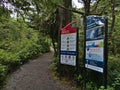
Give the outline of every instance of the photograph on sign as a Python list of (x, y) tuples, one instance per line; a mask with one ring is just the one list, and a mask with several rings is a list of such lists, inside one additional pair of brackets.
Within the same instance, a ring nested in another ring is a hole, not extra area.
[(86, 59), (94, 60), (99, 61), (103, 61), (103, 49), (104, 45), (103, 40), (96, 40), (92, 41), (87, 41), (86, 44)]
[(86, 20), (87, 24), (86, 26), (86, 30), (100, 26), (104, 26), (105, 19), (103, 18), (105, 17), (93, 16), (88, 16)]
[(105, 21), (103, 17), (95, 16), (88, 16), (86, 19), (86, 37), (85, 41), (86, 39), (85, 43), (86, 41), (85, 50), (85, 67), (90, 69), (96, 71), (103, 73), (104, 63), (104, 39), (105, 25)]
[(98, 26), (100, 27), (96, 27), (91, 29), (86, 30), (86, 40), (100, 39), (102, 39), (104, 36), (104, 26)]
[(103, 51), (104, 47), (103, 49), (104, 45), (103, 40), (96, 40), (92, 41), (87, 41), (86, 44), (86, 62), (85, 67), (91, 69), (98, 71), (97, 70), (100, 72), (103, 72), (103, 64), (104, 50)]
[(63, 64), (75, 66), (76, 64), (76, 54), (77, 56), (76, 51), (76, 47), (77, 49), (76, 44), (77, 34), (77, 30), (75, 22), (73, 23), (71, 23), (65, 26), (65, 27), (61, 29), (61, 43), (60, 47), (61, 45), (60, 50), (60, 63)]

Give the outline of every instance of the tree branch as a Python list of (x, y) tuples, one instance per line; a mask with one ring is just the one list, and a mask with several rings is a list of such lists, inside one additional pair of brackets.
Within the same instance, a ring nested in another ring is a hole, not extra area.
[(96, 3), (94, 9), (93, 7), (93, 11), (92, 9), (91, 12), (95, 11), (97, 9), (98, 5), (99, 4), (101, 0), (98, 0)]
[(109, 5), (108, 3), (107, 5), (105, 5), (99, 14), (102, 15), (105, 10)]
[(59, 7), (66, 10), (71, 11), (75, 13), (77, 13), (83, 15), (84, 15), (84, 12), (81, 12), (73, 9), (69, 9), (63, 6), (60, 5), (56, 5)]

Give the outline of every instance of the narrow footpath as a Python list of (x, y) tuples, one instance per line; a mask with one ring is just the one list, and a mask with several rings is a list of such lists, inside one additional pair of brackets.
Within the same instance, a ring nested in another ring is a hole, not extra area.
[(47, 53), (34, 60), (32, 60), (26, 64), (20, 67), (20, 69), (19, 69), (12, 74), (10, 78), (10, 81), (9, 79), (5, 89), (3, 90), (74, 90), (69, 86), (61, 84), (59, 81), (53, 79), (53, 78), (50, 73), (50, 66), (52, 58), (52, 53)]

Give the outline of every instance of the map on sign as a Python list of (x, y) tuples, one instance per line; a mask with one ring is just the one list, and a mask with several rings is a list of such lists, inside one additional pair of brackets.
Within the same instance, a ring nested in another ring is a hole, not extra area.
[(77, 31), (76, 24), (77, 23), (73, 22), (67, 25), (63, 28), (61, 30), (61, 42), (60, 57), (60, 62), (61, 64), (65, 64), (75, 66), (76, 64), (76, 43)]
[(85, 67), (99, 72), (103, 73), (103, 68), (104, 62), (103, 64), (104, 60), (104, 37), (105, 23), (105, 19), (103, 17), (95, 16), (88, 16), (86, 19), (86, 39), (85, 54)]

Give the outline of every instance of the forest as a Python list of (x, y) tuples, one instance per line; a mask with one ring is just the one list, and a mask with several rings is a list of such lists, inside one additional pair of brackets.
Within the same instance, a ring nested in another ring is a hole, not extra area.
[[(60, 43), (59, 38), (59, 33), (60, 29), (67, 25), (69, 23), (73, 21), (77, 22), (77, 26), (79, 29), (79, 42), (78, 40), (79, 46), (79, 51), (78, 49), (79, 54), (78, 56), (79, 68), (78, 75), (70, 72), (74, 72), (74, 68), (69, 66), (63, 65), (62, 66), (61, 71), (62, 69), (61, 75), (65, 78), (70, 82), (74, 80), (78, 81), (79, 87), (82, 90), (83, 90), (86, 85), (86, 90), (120, 90), (120, 60), (119, 62), (120, 54), (120, 30), (119, 32), (120, 24), (120, 1), (118, 0), (79, 0), (77, 1), (83, 5), (83, 7), (81, 8), (73, 7), (72, 4), (72, 0), (0, 0), (0, 88), (4, 87), (8, 79), (9, 75), (22, 65), (30, 60), (50, 51), (49, 47), (52, 46), (54, 49), (54, 53), (52, 62), (52, 66), (51, 68), (55, 75), (59, 77), (59, 47)], [(94, 15), (107, 17), (108, 19), (108, 56), (107, 81), (108, 81), (107, 85), (107, 89), (104, 89), (102, 75), (97, 72), (94, 72), (90, 70), (87, 70), (87, 75), (86, 84), (84, 87), (84, 73), (83, 75), (84, 69), (84, 62), (83, 64), (84, 58), (84, 34), (85, 36), (84, 30), (85, 20), (86, 16), (90, 16), (88, 15)]]

